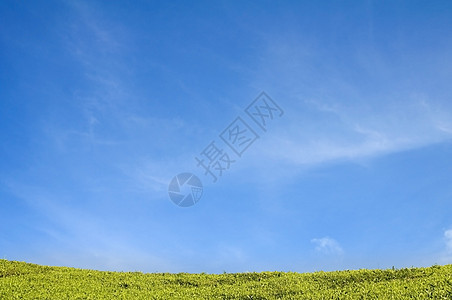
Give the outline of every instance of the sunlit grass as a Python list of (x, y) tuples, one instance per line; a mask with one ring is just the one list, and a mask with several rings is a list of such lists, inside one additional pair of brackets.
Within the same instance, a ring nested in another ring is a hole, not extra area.
[(365, 270), (309, 273), (275, 272), (249, 273), (199, 274), (178, 273), (180, 274), (160, 273), (145, 274), (138, 272), (107, 272), (61, 267), (51, 267), (12, 261), (0, 260), (0, 299), (171, 299), (430, 299), (452, 299), (452, 265), (392, 270)]

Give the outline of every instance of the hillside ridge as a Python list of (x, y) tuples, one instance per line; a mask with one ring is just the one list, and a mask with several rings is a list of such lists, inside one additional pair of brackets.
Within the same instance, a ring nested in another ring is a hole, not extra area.
[(122, 299), (322, 299), (326, 298), (339, 299), (430, 299), (452, 299), (452, 265), (382, 270), (378, 269), (368, 270), (369, 269), (306, 273), (286, 272), (262, 272), (211, 274), (199, 273), (152, 273), (99, 271), (66, 267), (46, 266), (29, 263), (0, 259), (0, 299), (111, 299), (112, 297)]

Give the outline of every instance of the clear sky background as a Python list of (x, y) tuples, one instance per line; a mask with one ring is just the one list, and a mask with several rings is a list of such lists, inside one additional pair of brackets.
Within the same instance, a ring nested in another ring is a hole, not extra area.
[[(423, 266), (452, 263), (452, 1), (241, 1), (158, 1), (0, 1), (0, 257), (12, 260), (106, 270), (158, 272), (189, 272), (300, 271)], [(215, 183), (196, 166), (195, 157), (230, 124), (264, 90), (285, 111), (283, 116), (272, 121), (266, 133), (257, 131), (260, 137)], [(173, 205), (168, 196), (168, 182), (180, 172), (194, 172), (205, 184), (202, 199), (193, 207), (183, 208)]]

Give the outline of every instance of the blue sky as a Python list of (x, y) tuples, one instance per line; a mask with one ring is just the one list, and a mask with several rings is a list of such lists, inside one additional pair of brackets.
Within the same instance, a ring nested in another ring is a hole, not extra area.
[[(420, 266), (452, 263), (452, 159), (452, 3), (448, 1), (293, 1), (279, 2), (207, 1), (187, 2), (35, 1), (29, 2), (0, 1), (0, 213), (0, 257), (13, 260), (105, 270), (157, 272), (184, 272), (305, 271)], [(194, 160), (212, 140), (221, 145), (219, 134), (239, 115), (260, 135), (241, 157), (232, 164), (214, 184)], [(195, 205), (184, 209), (173, 204), (168, 197), (168, 182), (180, 172), (194, 172), (204, 184), (203, 198)], [(263, 90), (285, 111), (283, 116), (273, 119), (265, 133), (246, 118), (245, 109)]]

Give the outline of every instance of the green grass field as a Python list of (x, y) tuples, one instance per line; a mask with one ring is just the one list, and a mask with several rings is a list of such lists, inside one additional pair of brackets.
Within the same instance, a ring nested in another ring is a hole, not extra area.
[(12, 261), (0, 260), (0, 299), (171, 299), (452, 299), (452, 265), (392, 270), (366, 270), (306, 273), (278, 272), (208, 274), (195, 274), (181, 273), (177, 274), (163, 273), (144, 274), (140, 272), (107, 272), (61, 267), (51, 267)]

